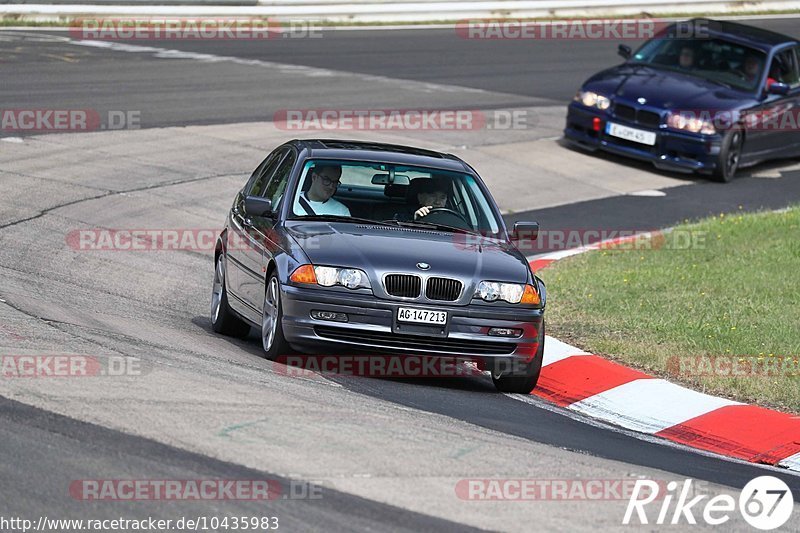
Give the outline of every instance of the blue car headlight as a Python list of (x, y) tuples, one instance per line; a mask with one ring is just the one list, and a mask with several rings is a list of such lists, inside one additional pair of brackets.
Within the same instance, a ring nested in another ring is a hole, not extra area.
[(581, 90), (575, 95), (574, 100), (579, 102), (588, 107), (594, 107), (601, 110), (605, 110), (609, 108), (611, 104), (611, 100), (604, 96), (594, 92)]
[(671, 113), (667, 119), (667, 126), (673, 129), (688, 131), (692, 133), (698, 133), (706, 135), (712, 135), (716, 133), (716, 128), (712, 122), (701, 118), (682, 113)]

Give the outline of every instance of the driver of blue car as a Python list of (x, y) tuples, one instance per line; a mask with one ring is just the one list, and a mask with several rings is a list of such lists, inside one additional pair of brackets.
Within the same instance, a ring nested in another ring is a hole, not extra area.
[(440, 178), (432, 178), (430, 179), (425, 179), (420, 185), (417, 191), (417, 201), (420, 206), (414, 213), (414, 219), (417, 220), (428, 215), (433, 208), (445, 208), (448, 198), (446, 181)]

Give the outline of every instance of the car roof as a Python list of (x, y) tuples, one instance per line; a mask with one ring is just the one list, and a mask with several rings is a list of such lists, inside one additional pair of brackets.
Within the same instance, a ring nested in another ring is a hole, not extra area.
[(462, 172), (471, 170), (469, 166), (459, 158), (453, 155), (409, 146), (363, 141), (335, 139), (295, 139), (289, 142), (298, 148), (308, 150), (308, 157), (344, 160), (366, 160), (401, 165), (417, 166)]
[(796, 43), (799, 41), (792, 37), (768, 30), (752, 26), (731, 21), (714, 20), (705, 18), (696, 18), (687, 22), (691, 23), (702, 24), (704, 28), (707, 28), (709, 35), (713, 37), (722, 37), (736, 42), (740, 44), (749, 45), (763, 50), (767, 50), (779, 45), (790, 43)]

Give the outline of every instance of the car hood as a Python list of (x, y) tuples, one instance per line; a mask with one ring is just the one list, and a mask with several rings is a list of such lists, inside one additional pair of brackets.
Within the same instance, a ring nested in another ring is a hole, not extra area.
[(654, 68), (643, 65), (624, 64), (596, 74), (585, 83), (583, 88), (610, 97), (614, 100), (634, 103), (643, 98), (646, 106), (670, 110), (735, 110), (753, 105), (758, 102), (753, 95), (743, 91), (729, 88), (697, 77), (679, 72)]
[[(525, 283), (529, 280), (529, 267), (523, 255), (510, 244), (476, 236), (414, 228), (333, 222), (314, 222), (288, 221), (286, 225), (287, 232), (296, 240), (313, 264), (359, 268), (367, 272), (373, 284), (386, 273), (412, 273), (457, 278), (463, 281), (468, 288), (483, 280), (490, 280)], [(431, 267), (424, 271), (418, 267), (416, 263), (427, 263)]]

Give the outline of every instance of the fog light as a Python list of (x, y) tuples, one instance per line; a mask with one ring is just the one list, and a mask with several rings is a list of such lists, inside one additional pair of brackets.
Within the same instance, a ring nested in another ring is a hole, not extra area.
[(488, 336), (509, 337), (518, 337), (522, 335), (522, 330), (513, 328), (490, 328), (488, 332)]
[(343, 322), (347, 322), (348, 318), (347, 314), (328, 311), (312, 310), (310, 314), (312, 318), (319, 320), (323, 320)]

